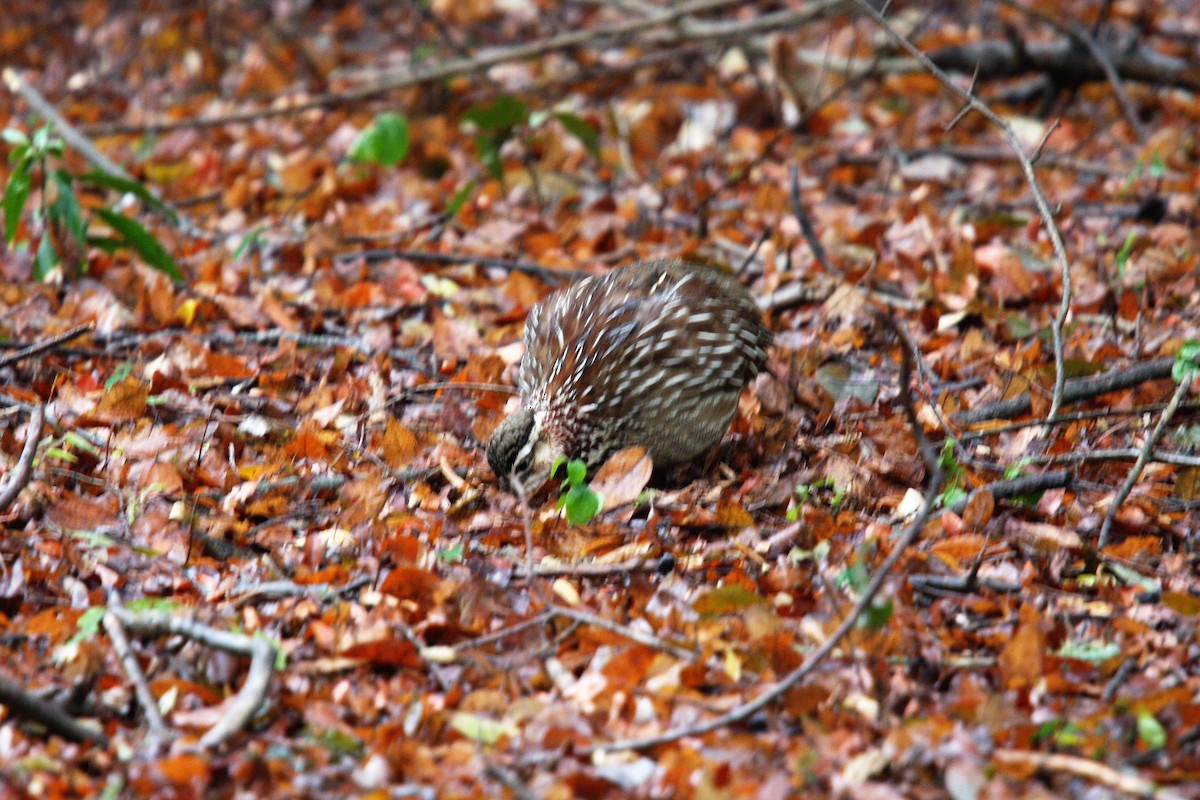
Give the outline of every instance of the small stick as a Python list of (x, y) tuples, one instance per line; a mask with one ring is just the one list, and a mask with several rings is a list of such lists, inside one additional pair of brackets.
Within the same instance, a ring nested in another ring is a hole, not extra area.
[(50, 351), (67, 342), (73, 340), (93, 331), (95, 327), (94, 322), (87, 322), (50, 338), (30, 345), (0, 358), (0, 370), (20, 361)]

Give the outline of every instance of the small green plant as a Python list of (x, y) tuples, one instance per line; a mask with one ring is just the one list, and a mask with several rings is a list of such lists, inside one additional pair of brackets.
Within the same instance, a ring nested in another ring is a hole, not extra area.
[(488, 104), (474, 106), (463, 114), (462, 120), (475, 126), (476, 132), (474, 136), (477, 150), (484, 165), (492, 177), (498, 179), (503, 177), (503, 161), (501, 150), (504, 144), (518, 136), (526, 138), (533, 132), (541, 128), (551, 119), (558, 121), (567, 132), (581, 142), (593, 157), (599, 157), (599, 135), (595, 128), (575, 114), (560, 110), (543, 110), (531, 111), (526, 103), (510, 95), (501, 95)]
[[(81, 175), (72, 173), (60, 164), (65, 149), (63, 140), (55, 134), (50, 124), (45, 124), (29, 136), (13, 127), (0, 131), (0, 138), (11, 146), (9, 161), (12, 167), (2, 198), (5, 241), (20, 248), (32, 248), (34, 253), (33, 278), (44, 281), (59, 266), (74, 273), (86, 267), (86, 262), (64, 264), (64, 246), (85, 250), (91, 246), (110, 253), (124, 249), (131, 250), (150, 266), (181, 282), (183, 278), (173, 258), (163, 245), (140, 223), (116, 209), (115, 205), (93, 207), (80, 204), (78, 192), (85, 188), (131, 195), (171, 218), (175, 216), (140, 183), (96, 170)], [(32, 214), (32, 224), (24, 239), (20, 238), (22, 217), (27, 211)], [(94, 220), (109, 228), (105, 235), (92, 235), (88, 230)], [(38, 189), (38, 202), (32, 209), (28, 209), (35, 185)]]
[[(846, 487), (839, 487), (832, 478), (827, 477), (820, 480), (796, 486), (793, 491), (794, 499), (787, 510), (786, 515), (789, 522), (795, 522), (799, 517), (801, 509), (808, 504), (817, 507), (825, 504), (832, 513), (836, 513), (841, 507), (846, 498)], [(826, 492), (832, 492), (826, 500)]]
[(939, 496), (939, 501), (942, 507), (950, 507), (966, 498), (967, 494), (964, 486), (965, 474), (958, 462), (955, 454), (956, 440), (947, 438), (943, 445), (940, 461), (945, 477), (945, 487)]
[(1136, 235), (1134, 231), (1130, 231), (1115, 258), (1116, 278), (1119, 283), (1124, 277), (1126, 268), (1136, 240)]
[(584, 525), (591, 521), (599, 512), (603, 503), (603, 498), (586, 484), (586, 464), (580, 460), (568, 460), (561, 456), (552, 464), (551, 477), (557, 474), (561, 466), (566, 465), (566, 475), (563, 485), (563, 491), (558, 502), (558, 508), (563, 509), (569, 522), (573, 525)]

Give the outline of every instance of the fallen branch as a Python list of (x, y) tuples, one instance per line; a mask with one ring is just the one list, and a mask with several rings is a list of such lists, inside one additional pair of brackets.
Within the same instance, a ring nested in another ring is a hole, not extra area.
[(482, 267), (516, 271), (535, 276), (556, 285), (578, 277), (584, 277), (585, 273), (578, 270), (558, 270), (529, 261), (481, 256), (469, 254), (443, 253), (404, 249), (380, 248), (356, 252), (340, 253), (334, 256), (335, 260), (340, 262), (353, 261), (359, 258), (365, 259), (369, 263), (393, 259), (402, 259), (414, 261), (447, 264), (477, 264)]
[(18, 685), (0, 675), (0, 704), (6, 707), (12, 716), (42, 725), (53, 734), (78, 743), (94, 742), (106, 748), (110, 740), (99, 730), (79, 722), (56, 703), (33, 695)]
[[(150, 750), (157, 750), (158, 746), (169, 743), (173, 736), (160, 711), (157, 700), (153, 695), (137, 657), (133, 652), (121, 622), (115, 614), (106, 611), (103, 618), (103, 624), (124, 669), (134, 688), (135, 695), (142, 707), (150, 730)], [(110, 599), (112, 605), (119, 605), (119, 599), (114, 592)]]
[[(112, 176), (131, 182), (138, 182), (125, 169), (110, 159), (95, 147), (87, 136), (62, 116), (54, 106), (35, 88), (26, 81), (19, 72), (11, 68), (5, 68), (0, 76), (13, 94), (21, 96), (35, 113), (52, 123), (64, 142), (80, 154), (96, 168)], [(195, 238), (207, 238), (208, 234), (166, 204), (153, 190), (149, 190), (159, 205), (149, 205), (149, 210), (177, 229)]]
[[(1068, 403), (1095, 397), (1106, 393), (1131, 387), (1148, 381), (1170, 377), (1175, 360), (1171, 356), (1133, 365), (1124, 369), (1107, 372), (1100, 375), (1066, 381), (1062, 394), (1063, 402)], [(965, 426), (988, 420), (1001, 418), (1006, 419), (1028, 413), (1032, 407), (1029, 393), (1024, 393), (1016, 397), (971, 410), (954, 414), (950, 419), (957, 424)], [(1047, 421), (1054, 419), (1052, 414)]]
[[(692, 0), (660, 10), (657, 14), (598, 28), (572, 31), (535, 42), (497, 49), (469, 58), (434, 60), (418, 68), (372, 76), (372, 83), (340, 92), (322, 94), (300, 102), (283, 102), (273, 107), (242, 110), (223, 115), (166, 122), (162, 121), (137, 124), (116, 124), (91, 126), (86, 130), (93, 135), (109, 135), (121, 133), (159, 133), (180, 128), (197, 128), (249, 122), (324, 108), (355, 103), (399, 90), (483, 71), (505, 63), (527, 60), (600, 42), (628, 37), (660, 26), (669, 26), (690, 15), (722, 10), (740, 4), (743, 0)], [(800, 19), (814, 19), (840, 6), (843, 0), (822, 0), (805, 9)], [(732, 35), (729, 27), (719, 29), (707, 28), (691, 35), (704, 38), (726, 37)], [(751, 20), (741, 25), (746, 31), (740, 35), (760, 32), (760, 25)], [(674, 36), (687, 39), (688, 33), (675, 31)]]
[(222, 631), (198, 622), (159, 611), (132, 612), (118, 605), (109, 609), (129, 631), (140, 634), (184, 636), (206, 646), (251, 658), (251, 664), (241, 690), (229, 704), (224, 716), (201, 737), (197, 744), (197, 749), (210, 749), (220, 745), (246, 726), (265, 700), (274, 668), (275, 648), (265, 639)]
[(5, 368), (13, 364), (31, 357), (45, 353), (58, 347), (66, 342), (76, 339), (94, 330), (96, 325), (92, 322), (88, 322), (70, 329), (57, 335), (22, 348), (0, 358), (0, 369)]
[(1050, 489), (1068, 487), (1073, 477), (1067, 471), (1056, 471), (1039, 475), (1025, 476), (1013, 479), (997, 481), (976, 489), (968, 496), (949, 507), (950, 511), (959, 514), (966, 508), (971, 498), (981, 491), (990, 492), (994, 499), (1001, 500), (1045, 491)]
[(1047, 23), (1070, 38), (1073, 43), (1086, 49), (1090, 57), (1101, 70), (1111, 87), (1126, 120), (1140, 142), (1146, 142), (1147, 133), (1130, 98), (1125, 90), (1120, 76), (1111, 59), (1110, 53), (1104, 49), (1092, 34), (1082, 27), (1072, 22), (1057, 17), (1040, 9), (1027, 7), (1013, 0), (999, 0), (1002, 4)]

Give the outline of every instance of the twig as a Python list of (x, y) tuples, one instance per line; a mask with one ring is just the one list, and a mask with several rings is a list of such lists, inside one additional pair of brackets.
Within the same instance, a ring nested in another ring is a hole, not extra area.
[[(983, 438), (1001, 433), (1010, 432), (1048, 423), (1058, 425), (1063, 423), (1102, 419), (1114, 417), (1137, 417), (1143, 414), (1153, 413), (1162, 411), (1168, 403), (1150, 403), (1126, 409), (1117, 409), (1109, 408), (1101, 410), (1083, 411), (1061, 414), (1051, 420), (1029, 420), (1010, 423), (963, 433), (958, 437), (963, 442)], [(1200, 403), (1182, 403), (1178, 411), (1200, 411)]]
[(675, 645), (649, 633), (617, 623), (595, 614), (565, 606), (552, 604), (547, 609), (558, 615), (617, 634), (634, 642), (648, 646), (666, 653), (677, 659), (691, 663), (697, 660), (697, 652)]
[[(133, 652), (120, 620), (114, 613), (106, 612), (103, 617), (103, 623), (124, 670), (131, 682), (150, 729), (150, 750), (157, 750), (158, 746), (169, 743), (173, 736), (162, 715), (155, 697), (150, 688), (136, 656)], [(109, 598), (110, 609), (120, 605), (120, 599), (114, 591)]]
[(25, 347), (0, 358), (0, 370), (17, 362), (46, 352), (54, 349), (66, 342), (73, 340), (93, 331), (95, 327), (94, 322), (87, 322), (57, 335)]
[(527, 787), (513, 771), (497, 763), (488, 763), (483, 770), (485, 774), (511, 791), (517, 800), (537, 800), (537, 796)]
[(865, 0), (852, 0), (903, 48), (916, 59), (948, 89), (984, 117), (1002, 132), (1019, 161), (1059, 263), (1062, 297), (1059, 310), (1051, 325), (1055, 363), (1055, 378), (1050, 409), (1046, 417), (1055, 417), (1063, 400), (1065, 376), (1062, 329), (1070, 310), (1071, 294), (1070, 262), (1049, 206), (1041, 190), (1033, 166), (1009, 124), (973, 94), (961, 88), (923, 52), (893, 27), (883, 15)]
[(43, 406), (39, 404), (33, 408), (27, 429), (26, 440), (17, 464), (0, 490), (0, 513), (6, 511), (29, 482), (32, 472), (32, 466), (42, 432), (45, 411)]
[[(1062, 392), (1062, 401), (1068, 403), (1131, 387), (1148, 381), (1170, 377), (1175, 360), (1171, 356), (1146, 362), (1142, 362), (1124, 369), (1111, 371), (1095, 376), (1067, 381)], [(968, 411), (954, 414), (951, 418), (956, 424), (965, 426), (992, 419), (1014, 417), (1029, 412), (1032, 406), (1028, 392), (1016, 397)], [(1052, 422), (1056, 415), (1048, 415), (1046, 422)]]
[(198, 740), (197, 747), (202, 750), (217, 747), (247, 725), (265, 700), (274, 669), (275, 649), (266, 639), (218, 630), (194, 620), (178, 617), (159, 611), (132, 612), (122, 607), (111, 607), (108, 613), (113, 613), (128, 630), (135, 633), (157, 635), (176, 634), (192, 639), (206, 646), (250, 657), (251, 663), (242, 687), (221, 718)]
[[(1053, 465), (1079, 463), (1089, 463), (1109, 461), (1137, 460), (1143, 451), (1137, 448), (1130, 447), (1092, 450), (1030, 456), (1026, 459), (1027, 463)], [(1187, 455), (1182, 453), (1157, 450), (1150, 454), (1150, 461), (1176, 466), (1195, 467), (1200, 466), (1200, 456)]]
[(578, 270), (558, 270), (529, 261), (481, 256), (469, 254), (445, 253), (395, 248), (377, 248), (356, 252), (340, 253), (334, 256), (335, 260), (343, 262), (363, 258), (369, 263), (383, 260), (400, 259), (446, 264), (477, 264), (483, 267), (522, 272), (533, 275), (556, 285), (578, 277), (582, 277), (586, 274)]
[(1162, 413), (1155, 427), (1147, 438), (1137, 460), (1127, 476), (1125, 481), (1116, 494), (1108, 508), (1100, 530), (1097, 546), (1101, 550), (1107, 543), (1117, 511), (1129, 495), (1151, 457), (1154, 448), (1191, 386), (1191, 375), (1187, 375), (1179, 383), (1167, 407)]
[(790, 199), (792, 210), (798, 221), (802, 232), (810, 247), (816, 260), (820, 263), (824, 271), (830, 275), (842, 275), (843, 273), (832, 265), (803, 206), (800, 190), (798, 167), (793, 163), (790, 167)]
[(94, 742), (103, 747), (108, 747), (109, 741), (103, 732), (76, 720), (55, 702), (35, 696), (3, 676), (0, 676), (0, 705), (5, 706), (13, 717), (24, 719), (42, 725), (52, 733), (73, 742), (83, 743)]
[(537, 565), (533, 573), (539, 577), (579, 577), (602, 578), (614, 575), (625, 576), (634, 573), (644, 572), (649, 573), (657, 572), (660, 568), (661, 559), (634, 558), (611, 564), (594, 563)]
[(554, 613), (550, 611), (543, 611), (533, 617), (491, 633), (457, 643), (451, 646), (454, 650), (479, 648), (505, 639), (529, 628), (545, 624), (554, 617)]

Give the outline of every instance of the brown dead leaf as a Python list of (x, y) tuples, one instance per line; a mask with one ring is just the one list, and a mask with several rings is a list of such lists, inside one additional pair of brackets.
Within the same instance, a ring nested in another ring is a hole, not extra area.
[(110, 424), (130, 421), (142, 417), (146, 411), (150, 388), (141, 380), (131, 375), (116, 383), (104, 393), (91, 415), (97, 419)]
[(1021, 613), (1021, 620), (1014, 635), (1005, 644), (998, 658), (998, 665), (1004, 688), (1018, 690), (1032, 688), (1043, 677), (1046, 643), (1038, 611), (1024, 606)]
[(1044, 552), (1052, 552), (1060, 550), (1078, 550), (1084, 545), (1077, 531), (1046, 523), (1039, 523), (1009, 518), (1005, 522), (1005, 537), (1020, 539)]
[(603, 464), (591, 484), (591, 488), (603, 496), (603, 512), (635, 501), (646, 487), (652, 472), (653, 464), (643, 447), (635, 446), (618, 451)]
[(420, 450), (418, 438), (414, 433), (394, 419), (390, 417), (383, 437), (382, 450), (385, 461), (394, 469), (399, 469), (410, 466), (419, 454)]

